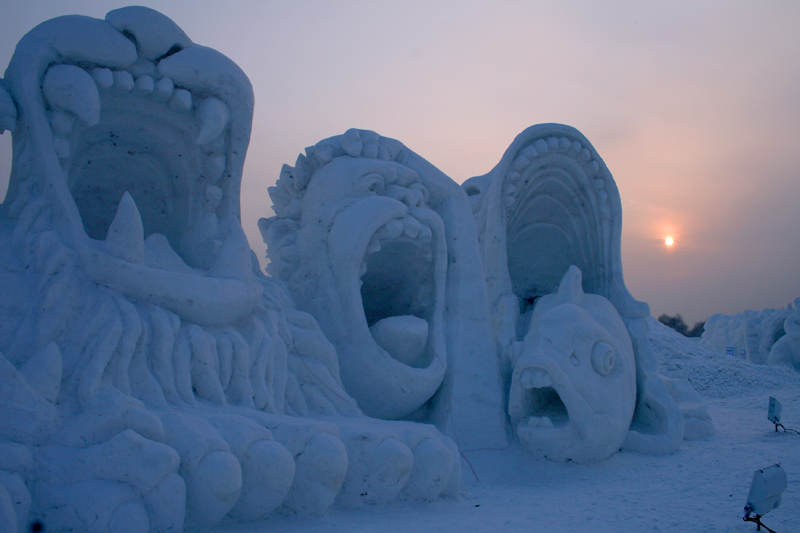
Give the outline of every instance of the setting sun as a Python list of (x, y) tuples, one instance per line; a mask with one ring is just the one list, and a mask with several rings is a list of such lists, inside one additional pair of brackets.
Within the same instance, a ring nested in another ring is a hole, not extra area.
[(665, 239), (665, 243), (667, 247), (673, 246), (674, 242), (673, 238), (671, 237), (666, 237)]

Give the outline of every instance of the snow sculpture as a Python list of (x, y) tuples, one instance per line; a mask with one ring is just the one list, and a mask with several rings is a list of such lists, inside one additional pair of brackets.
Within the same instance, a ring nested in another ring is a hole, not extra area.
[[(261, 274), (239, 222), (239, 189), (252, 120), (253, 92), (245, 73), (220, 53), (193, 43), (172, 20), (148, 8), (130, 7), (109, 12), (104, 20), (68, 15), (38, 25), (21, 40), (0, 85), (0, 128), (14, 133), (13, 166), (6, 198), (0, 211), (0, 530), (27, 531), (29, 520), (80, 531), (176, 531), (188, 527), (212, 528), (223, 520), (258, 521), (280, 507), (295, 512), (321, 513), (334, 503), (347, 506), (457, 495), (461, 474), (460, 451), (508, 447), (511, 416), (523, 444), (556, 460), (595, 461), (621, 447), (657, 453), (676, 449), (691, 414), (674, 401), (691, 399), (695, 415), (703, 410), (683, 387), (667, 387), (656, 371), (646, 333), (647, 308), (625, 290), (619, 257), (620, 205), (614, 181), (588, 141), (572, 128), (545, 124), (522, 132), (492, 173), (459, 186), (400, 142), (355, 128), (310, 147), (270, 190), (277, 216), (258, 222), (271, 257), (271, 278)], [(570, 418), (563, 428), (548, 429), (540, 412), (543, 407)]]
[(766, 309), (759, 311), (749, 310), (732, 315), (714, 314), (706, 320), (703, 334), (700, 342), (705, 347), (724, 354), (728, 349), (732, 348), (736, 357), (740, 357), (755, 363), (764, 364), (770, 364), (770, 353), (772, 348), (787, 332), (784, 327), (784, 322), (791, 317), (792, 311), (788, 309)]
[(794, 299), (794, 309), (791, 315), (784, 320), (783, 327), (785, 335), (777, 340), (771, 348), (767, 360), (769, 365), (775, 365), (786, 363), (793, 365), (795, 369), (800, 370), (800, 298)]
[(514, 368), (510, 388), (509, 413), (522, 443), (530, 450), (541, 453), (550, 459), (583, 462), (603, 460), (621, 448), (629, 429), (636, 400), (636, 372), (632, 345), (624, 323), (612, 304), (600, 295), (584, 294), (581, 284), (581, 272), (576, 266), (570, 266), (557, 292), (540, 298), (532, 314), (518, 359), (511, 362)]
[(277, 183), (270, 191), (276, 216), (258, 222), (271, 260), (268, 271), (286, 282), (299, 308), (313, 315), (337, 350), (344, 386), (368, 415), (390, 419), (408, 418), (433, 422), (457, 439), (461, 448), (506, 447), (507, 441), (503, 396), (493, 343), (472, 216), (459, 187), (449, 178), (399, 142), (365, 130), (350, 129), (343, 135), (324, 139), (298, 157), (295, 167), (285, 166)]
[(234, 63), (216, 51), (194, 44), (170, 19), (145, 7), (112, 10), (104, 21), (80, 16), (57, 17), (38, 26), (21, 40), (0, 85), (0, 129), (14, 131), (14, 158), (8, 193), (0, 211), (0, 416), (0, 529), (26, 531), (30, 519), (80, 531), (177, 531), (188, 525), (212, 527), (225, 517), (257, 521), (281, 505), (296, 512), (322, 512), (338, 498), (342, 504), (385, 503), (398, 497), (431, 499), (456, 493), (461, 469), (455, 444), (430, 425), (368, 420), (342, 386), (336, 353), (312, 316), (297, 310), (282, 284), (260, 274), (239, 223), (239, 187), (252, 119), (253, 93), (248, 79)]
[[(513, 363), (525, 360), (518, 354), (534, 348), (535, 340), (558, 332), (534, 334), (537, 325), (532, 323), (531, 339), (527, 337), (532, 316), (546, 317), (548, 313), (536, 312), (538, 302), (557, 290), (559, 283), (572, 264), (582, 272), (582, 286), (586, 296), (595, 295), (610, 302), (624, 322), (632, 344), (635, 361), (624, 371), (636, 373), (636, 406), (624, 444), (624, 448), (651, 453), (669, 453), (678, 448), (684, 436), (684, 418), (695, 418), (696, 409), (682, 411), (671, 396), (657, 368), (647, 334), (648, 305), (633, 299), (624, 285), (620, 255), (621, 209), (619, 194), (610, 172), (587, 139), (572, 127), (555, 124), (543, 124), (529, 127), (515, 139), (494, 169), (487, 174), (469, 179), (463, 185), (474, 211), (502, 372), (507, 382), (512, 379), (512, 390), (527, 387), (516, 380), (526, 373), (513, 371)], [(602, 452), (584, 455), (584, 459), (597, 459), (618, 449), (616, 432), (608, 432), (608, 441), (598, 445)], [(517, 420), (529, 412), (519, 410), (519, 398), (511, 398), (509, 408)], [(566, 458), (569, 454), (558, 454), (553, 447), (549, 454)], [(614, 333), (614, 337), (624, 344), (624, 336)], [(589, 320), (581, 319), (579, 323), (590, 324)]]

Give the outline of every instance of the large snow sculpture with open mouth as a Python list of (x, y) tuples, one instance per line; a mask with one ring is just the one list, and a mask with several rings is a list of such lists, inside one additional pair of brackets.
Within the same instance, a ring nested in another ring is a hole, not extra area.
[(369, 131), (352, 129), (342, 135), (322, 140), (299, 157), (294, 167), (285, 166), (275, 187), (269, 190), (277, 216), (259, 221), (271, 262), (268, 271), (286, 281), (300, 309), (312, 313), (337, 350), (344, 386), (367, 414), (386, 419), (408, 418), (432, 422), (457, 439), (460, 447), (506, 447), (505, 415), (472, 217), (461, 189), (449, 178), (399, 142)]
[(425, 202), (429, 194), (416, 171), (395, 162), (391, 155), (400, 152), (400, 144), (381, 139), (376, 135), (352, 130), (343, 136), (321, 143), (293, 169), (287, 168), (275, 188), (270, 191), (281, 219), (262, 219), (261, 226), (272, 260), (271, 271), (286, 280), (299, 306), (314, 315), (339, 354), (343, 383), (365, 413), (382, 418), (404, 418), (430, 400), (443, 381), (447, 367), (444, 322), (444, 296), (447, 259), (443, 221)]
[(0, 128), (14, 131), (14, 160), (7, 198), (0, 208), (0, 263), (3, 271), (0, 332), (0, 444), (4, 459), (0, 468), (0, 530), (26, 530), (31, 515), (54, 527), (88, 531), (171, 531), (187, 525), (211, 527), (224, 519), (259, 520), (280, 506), (296, 512), (322, 513), (338, 497), (343, 504), (391, 501), (398, 497), (430, 499), (457, 492), (461, 469), (455, 444), (430, 425), (368, 420), (342, 386), (336, 353), (312, 316), (297, 310), (283, 285), (260, 274), (239, 222), (239, 186), (251, 127), (253, 95), (249, 80), (233, 62), (215, 51), (192, 43), (172, 21), (149, 8), (135, 7), (111, 11), (103, 21), (74, 15), (46, 21), (23, 38), (0, 85)]
[[(652, 453), (668, 453), (677, 449), (684, 437), (684, 416), (691, 420), (693, 438), (706, 435), (714, 430), (704, 410), (688, 405), (694, 395), (680, 395), (681, 387), (668, 387), (658, 372), (647, 336), (648, 305), (633, 299), (624, 284), (620, 254), (622, 210), (618, 191), (610, 172), (588, 140), (572, 127), (555, 124), (543, 124), (530, 127), (517, 136), (493, 170), (487, 174), (469, 179), (462, 184), (469, 197), (475, 217), (503, 375), (513, 391), (522, 385), (513, 380), (522, 376), (512, 367), (532, 342), (526, 336), (532, 316), (548, 316), (536, 311), (540, 300), (558, 290), (559, 283), (573, 264), (582, 274), (582, 287), (588, 297), (600, 296), (610, 302), (624, 322), (633, 345), (635, 364), (626, 365), (626, 372), (636, 372), (636, 408), (624, 444), (625, 448)], [(609, 443), (597, 443), (604, 452), (590, 458), (597, 459), (618, 449), (618, 439), (609, 437)], [(509, 405), (513, 418), (520, 419), (519, 405)], [(551, 452), (553, 456), (565, 458), (570, 454)]]
[(75, 16), (46, 21), (21, 40), (5, 77), (21, 111), (19, 119), (25, 126), (15, 135), (15, 160), (29, 162), (13, 168), (6, 200), (11, 217), (20, 216), (33, 229), (46, 218), (78, 254), (84, 271), (96, 282), (118, 290), (129, 297), (155, 302), (198, 324), (232, 323), (252, 313), (261, 292), (249, 266), (250, 251), (238, 220), (239, 184), (250, 132), (254, 96), (248, 79), (234, 63), (216, 51), (194, 44), (169, 18), (130, 8), (110, 12), (105, 21)]

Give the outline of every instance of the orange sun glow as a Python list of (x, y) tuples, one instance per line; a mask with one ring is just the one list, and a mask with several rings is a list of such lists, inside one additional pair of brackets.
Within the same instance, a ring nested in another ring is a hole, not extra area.
[(664, 242), (666, 246), (670, 247), (674, 245), (674, 239), (671, 237), (666, 237)]

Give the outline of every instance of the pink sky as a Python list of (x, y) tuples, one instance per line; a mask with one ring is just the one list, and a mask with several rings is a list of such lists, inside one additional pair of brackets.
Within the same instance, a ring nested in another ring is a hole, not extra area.
[[(800, 295), (800, 36), (800, 3), (794, 1), (750, 2), (496, 2), (242, 1), (141, 1), (169, 16), (196, 42), (219, 50), (237, 62), (250, 77), (257, 97), (253, 133), (243, 181), (242, 219), (253, 249), (265, 255), (255, 220), (271, 213), (267, 187), (273, 184), (283, 163), (292, 163), (304, 147), (354, 126), (400, 140), (459, 182), (491, 170), (514, 137), (528, 125), (556, 121), (577, 127), (593, 143), (615, 177), (623, 202), (623, 263), (627, 285), (635, 298), (648, 302), (654, 315), (681, 313), (690, 324), (715, 313), (784, 306)], [(77, 13), (98, 17), (126, 2), (93, 1), (12, 0), (3, 4), (0, 22), (0, 66), (6, 66), (18, 39), (39, 22), (62, 14)], [(10, 135), (0, 135), (0, 197), (4, 196), (10, 164)], [(676, 245), (668, 250), (662, 241), (670, 233)]]

